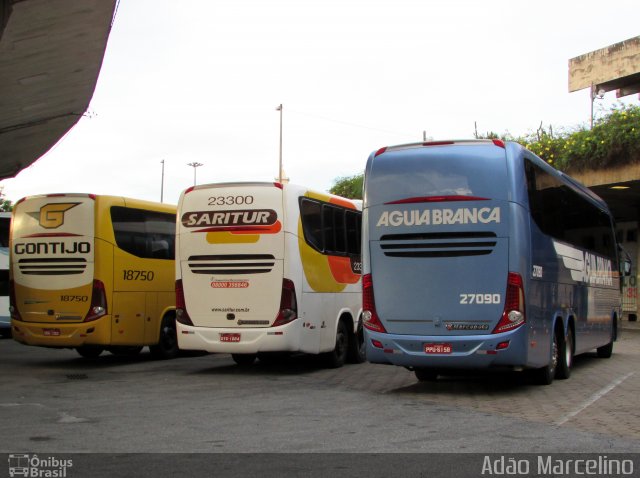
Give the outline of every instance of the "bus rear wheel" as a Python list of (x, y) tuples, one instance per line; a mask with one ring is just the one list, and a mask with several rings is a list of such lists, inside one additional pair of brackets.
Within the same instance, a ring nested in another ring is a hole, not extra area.
[(551, 354), (549, 362), (546, 366), (539, 369), (536, 369), (532, 372), (536, 383), (540, 385), (550, 385), (554, 380), (558, 364), (560, 347), (558, 334), (554, 330), (552, 339)]
[(323, 354), (323, 356), (326, 366), (330, 368), (338, 368), (343, 366), (347, 358), (349, 346), (349, 333), (344, 321), (340, 320), (337, 327), (335, 346), (333, 351)]
[(162, 360), (175, 358), (179, 352), (175, 319), (173, 316), (168, 315), (163, 318), (160, 329), (159, 339), (158, 343), (149, 347), (153, 358)]
[(232, 354), (232, 358), (238, 366), (249, 366), (253, 364), (256, 358), (256, 354)]
[(557, 368), (555, 378), (560, 379), (568, 379), (571, 374), (571, 370), (573, 362), (573, 334), (571, 328), (568, 328), (567, 332), (563, 341), (559, 345)]
[(76, 352), (84, 358), (90, 359), (94, 359), (101, 355), (104, 349), (102, 347), (90, 345), (85, 345), (76, 347)]
[(426, 368), (415, 368), (414, 373), (416, 377), (419, 381), (423, 382), (427, 381), (432, 382), (436, 381), (438, 376), (438, 371), (434, 369)]

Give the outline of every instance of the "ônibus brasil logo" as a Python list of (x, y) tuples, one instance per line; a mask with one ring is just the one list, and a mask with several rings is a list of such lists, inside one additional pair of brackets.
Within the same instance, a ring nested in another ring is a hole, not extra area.
[(37, 455), (23, 454), (9, 454), (8, 460), (9, 472), (10, 477), (20, 476), (38, 478), (67, 478), (67, 469), (73, 467), (73, 460), (69, 459), (61, 459), (50, 456), (44, 458)]

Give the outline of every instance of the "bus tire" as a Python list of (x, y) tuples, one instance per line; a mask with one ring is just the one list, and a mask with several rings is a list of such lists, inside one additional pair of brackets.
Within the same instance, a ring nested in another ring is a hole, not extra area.
[(84, 358), (90, 359), (94, 359), (101, 355), (104, 349), (102, 347), (90, 345), (85, 345), (76, 347), (76, 352)]
[(558, 363), (555, 378), (560, 379), (568, 379), (571, 374), (571, 370), (573, 363), (573, 333), (571, 327), (568, 327), (568, 329), (564, 339), (559, 345), (558, 356)]
[(343, 366), (347, 358), (349, 343), (349, 333), (344, 321), (340, 320), (337, 325), (335, 346), (333, 351), (323, 354), (325, 363), (328, 368), (338, 368)]
[(357, 364), (362, 363), (366, 360), (366, 347), (364, 341), (364, 333), (362, 319), (359, 319), (356, 331), (349, 334), (349, 345), (347, 358), (348, 362)]
[(600, 358), (611, 358), (613, 351), (613, 343), (615, 339), (617, 334), (616, 328), (616, 320), (614, 317), (612, 324), (611, 339), (609, 343), (596, 349), (597, 356)]
[(256, 354), (231, 354), (232, 358), (237, 365), (242, 366), (248, 366), (252, 365), (255, 361), (256, 357)]
[(179, 351), (175, 318), (170, 315), (166, 315), (163, 319), (161, 324), (158, 343), (149, 347), (151, 354), (154, 359), (165, 360), (174, 358), (178, 355)]
[(554, 380), (557, 368), (559, 352), (559, 344), (560, 340), (554, 328), (553, 333), (551, 351), (549, 362), (545, 367), (533, 370), (533, 376), (536, 383), (540, 385), (550, 385)]
[(425, 382), (433, 382), (437, 381), (438, 371), (434, 369), (426, 368), (415, 368), (414, 373), (418, 381)]

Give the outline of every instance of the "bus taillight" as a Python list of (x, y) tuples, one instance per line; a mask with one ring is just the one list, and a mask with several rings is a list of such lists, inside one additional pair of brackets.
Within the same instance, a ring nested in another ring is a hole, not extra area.
[(297, 317), (297, 303), (294, 283), (290, 280), (285, 278), (282, 284), (281, 302), (278, 314), (272, 326), (273, 327), (284, 325), (296, 319)]
[(510, 272), (508, 276), (504, 310), (501, 319), (492, 332), (494, 334), (506, 332), (517, 328), (524, 324), (526, 319), (525, 314), (525, 310), (524, 291), (522, 278), (519, 274)]
[(17, 306), (15, 291), (15, 283), (12, 279), (9, 282), (9, 295), (10, 305), (9, 309), (11, 318), (17, 320), (22, 321), (21, 316), (19, 310)]
[(94, 279), (93, 283), (91, 303), (90, 308), (84, 320), (86, 322), (96, 320), (107, 314), (107, 302), (104, 284), (100, 280)]
[(363, 326), (372, 331), (385, 333), (387, 332), (380, 320), (376, 312), (373, 287), (371, 274), (366, 274), (362, 277), (363, 297)]
[(176, 320), (183, 325), (194, 326), (186, 309), (186, 305), (182, 281), (183, 280), (179, 279), (175, 281), (176, 303)]

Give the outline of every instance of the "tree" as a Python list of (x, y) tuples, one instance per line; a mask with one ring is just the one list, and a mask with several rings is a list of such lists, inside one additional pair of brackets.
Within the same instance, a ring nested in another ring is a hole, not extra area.
[(335, 180), (334, 184), (330, 190), (330, 193), (351, 199), (362, 199), (363, 185), (363, 174), (357, 174), (357, 175), (345, 177), (340, 177)]
[(3, 191), (5, 187), (1, 186), (0, 187), (0, 212), (11, 212), (13, 208), (11, 201), (6, 199)]
[(6, 199), (0, 198), (0, 212), (11, 212), (13, 208), (13, 205), (11, 201)]

